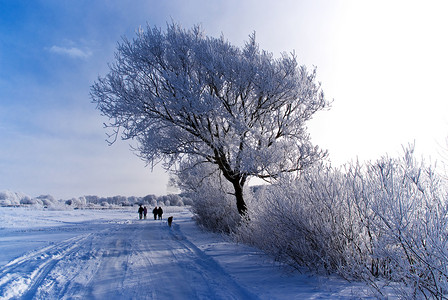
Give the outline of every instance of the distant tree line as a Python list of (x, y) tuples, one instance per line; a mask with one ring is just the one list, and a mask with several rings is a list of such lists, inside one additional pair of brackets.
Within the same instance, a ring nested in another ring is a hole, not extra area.
[(153, 195), (149, 195), (142, 197), (130, 196), (132, 197), (121, 196), (105, 197), (101, 197), (93, 195), (84, 196), (76, 198), (72, 198), (67, 200), (62, 199), (58, 200), (51, 195), (41, 195), (37, 197), (31, 197), (23, 193), (7, 191), (0, 191), (0, 206), (8, 207), (31, 206), (54, 208), (61, 209), (65, 206), (69, 206), (75, 208), (79, 208), (93, 206), (122, 206), (122, 207), (138, 205), (156, 206), (179, 206), (192, 205), (192, 200), (185, 194), (172, 194), (160, 196)]
[(105, 205), (128, 206), (140, 205), (157, 206), (177, 206), (192, 205), (192, 200), (185, 195), (181, 194), (170, 194), (168, 195), (159, 196), (153, 195), (147, 195), (143, 197), (129, 196), (131, 197), (121, 196), (120, 195), (109, 197), (101, 197), (94, 195), (90, 195), (75, 199), (66, 200), (65, 203), (67, 205), (87, 205), (92, 204), (105, 206)]

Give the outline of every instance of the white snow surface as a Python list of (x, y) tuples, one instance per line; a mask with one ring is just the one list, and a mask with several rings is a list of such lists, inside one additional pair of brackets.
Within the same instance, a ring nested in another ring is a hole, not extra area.
[[(164, 220), (154, 220), (151, 213), (147, 220), (138, 220), (136, 208), (119, 210), (75, 210), (61, 211), (0, 207), (0, 299), (354, 299), (367, 298), (368, 290), (365, 285), (349, 283), (339, 278), (306, 275), (274, 262), (272, 258), (249, 246), (235, 243), (220, 235), (201, 230), (192, 219), (192, 215), (186, 208), (165, 207)], [(174, 220), (171, 229), (166, 223), (167, 216), (173, 216)]]

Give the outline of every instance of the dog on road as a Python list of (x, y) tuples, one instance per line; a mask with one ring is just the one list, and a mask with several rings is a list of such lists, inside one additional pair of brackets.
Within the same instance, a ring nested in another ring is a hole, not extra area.
[(169, 227), (171, 227), (173, 219), (173, 216), (169, 216), (171, 217), (168, 217), (168, 223)]

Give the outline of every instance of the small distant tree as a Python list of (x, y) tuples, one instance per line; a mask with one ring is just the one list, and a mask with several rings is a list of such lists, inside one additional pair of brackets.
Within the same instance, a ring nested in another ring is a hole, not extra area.
[(154, 195), (145, 195), (147, 196), (143, 197), (142, 202), (145, 204), (151, 205), (155, 203), (157, 201), (157, 197)]
[(327, 107), (329, 103), (325, 99), (319, 84), (315, 82), (315, 69), (309, 72), (304, 65), (300, 67), (294, 54), (283, 54), (277, 59), (270, 53), (260, 50), (253, 34), (249, 36), (249, 40), (241, 49), (232, 45), (222, 37), (216, 38), (205, 36), (198, 26), (186, 31), (174, 23), (167, 26), (166, 32), (148, 26), (146, 30), (139, 30), (136, 37), (131, 41), (125, 38), (118, 46), (115, 63), (110, 66), (110, 72), (96, 81), (91, 88), (92, 101), (110, 121), (106, 126), (113, 128), (109, 142), (113, 143), (120, 135), (122, 139), (136, 139), (138, 145), (136, 149), (141, 157), (149, 163), (165, 162), (164, 167), (170, 169), (179, 161), (192, 159), (216, 165), (233, 187), (238, 211), (243, 216), (247, 209), (243, 196), (243, 188), (249, 177), (257, 177), (268, 181), (282, 173), (301, 171), (326, 154), (317, 147), (312, 145), (305, 126), (306, 121), (310, 120), (314, 113)]

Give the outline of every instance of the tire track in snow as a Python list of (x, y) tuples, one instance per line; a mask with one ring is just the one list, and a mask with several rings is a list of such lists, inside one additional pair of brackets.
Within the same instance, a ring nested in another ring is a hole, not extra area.
[(15, 297), (31, 298), (44, 279), (59, 261), (69, 254), (77, 251), (81, 242), (87, 238), (90, 234), (83, 234), (43, 248), (26, 254), (13, 260), (0, 269), (0, 299), (9, 299)]
[(105, 234), (101, 236), (101, 245), (105, 250), (102, 251), (100, 265), (97, 272), (94, 276), (95, 280), (90, 282), (85, 289), (84, 297), (90, 299), (152, 299), (147, 297), (145, 290), (141, 289), (148, 277), (150, 268), (143, 262), (145, 261), (143, 253), (147, 251), (147, 247), (141, 247), (142, 240), (140, 236), (144, 231), (147, 224), (140, 222), (132, 222), (119, 228), (119, 230)]
[(88, 238), (80, 243), (77, 250), (67, 254), (64, 260), (60, 260), (51, 270), (44, 279), (34, 295), (34, 299), (87, 299), (81, 296), (83, 290), (84, 291), (97, 272), (102, 258), (101, 250), (98, 250), (96, 241), (102, 236), (97, 234), (91, 234)]
[(34, 299), (257, 299), (257, 297), (246, 290), (213, 259), (191, 242), (176, 223), (171, 229), (165, 222), (155, 221), (139, 221), (135, 220), (122, 224), (107, 225), (89, 234), (83, 233), (73, 238), (59, 242), (16, 258), (0, 269), (0, 298), (9, 299), (13, 298)]
[(149, 263), (146, 259), (148, 248), (147, 242), (140, 237), (147, 229), (147, 224), (136, 221), (114, 226), (109, 226), (104, 230), (92, 234), (89, 238), (79, 249), (77, 253), (69, 256), (67, 260), (61, 261), (53, 268), (37, 291), (35, 298), (40, 299), (153, 299), (146, 289), (140, 289), (151, 277)]

